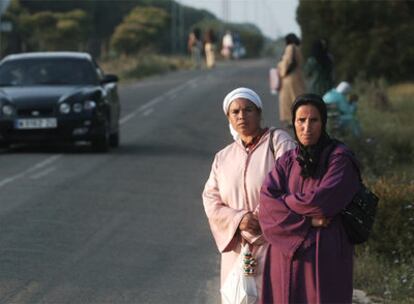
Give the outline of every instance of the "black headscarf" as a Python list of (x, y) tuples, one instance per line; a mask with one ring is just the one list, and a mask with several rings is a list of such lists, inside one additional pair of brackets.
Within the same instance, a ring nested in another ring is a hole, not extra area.
[(302, 145), (298, 139), (295, 128), (294, 129), (294, 133), (295, 137), (298, 142), (299, 146), (299, 151), (298, 156), (296, 159), (301, 167), (301, 175), (306, 178), (314, 176), (316, 171), (318, 167), (320, 157), (322, 152), (325, 148), (333, 143), (326, 131), (327, 115), (327, 109), (325, 104), (323, 100), (319, 95), (313, 94), (304, 94), (297, 97), (294, 102), (291, 109), (292, 115), (292, 125), (295, 126), (296, 111), (300, 106), (305, 105), (311, 105), (315, 106), (318, 110), (320, 114), (322, 122), (322, 128), (320, 137), (318, 141), (315, 145), (307, 146)]

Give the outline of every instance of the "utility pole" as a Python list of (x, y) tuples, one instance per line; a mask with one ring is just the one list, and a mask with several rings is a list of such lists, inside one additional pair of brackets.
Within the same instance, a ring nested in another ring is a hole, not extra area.
[(223, 21), (226, 23), (230, 22), (229, 21), (229, 0), (223, 0), (222, 4), (223, 16)]
[(184, 43), (185, 39), (184, 28), (184, 14), (183, 7), (180, 2), (180, 0), (177, 0), (178, 4), (178, 28), (178, 36), (179, 42), (178, 40), (179, 51), (180, 53), (185, 52)]
[(228, 21), (229, 23), (229, 0), (222, 0), (222, 16), (223, 20), (222, 27), (221, 32), (222, 30), (222, 35), (224, 35), (228, 29), (227, 26)]
[(184, 17), (183, 8), (179, 0), (175, 0), (177, 1), (172, 0), (170, 8), (171, 22), (171, 32), (170, 30), (171, 38), (171, 53), (174, 54), (178, 52), (180, 53), (185, 52), (184, 41), (185, 41), (184, 26)]
[(170, 30), (171, 38), (170, 36), (171, 42), (171, 52), (172, 54), (176, 53), (176, 36), (177, 30), (176, 26), (177, 22), (176, 9), (177, 3), (176, 5), (175, 1), (171, 1), (170, 4), (171, 25), (171, 32)]
[(2, 57), (2, 35), (1, 33), (4, 31), (11, 31), (11, 23), (7, 23), (5, 24), (3, 23), (1, 18), (2, 14), (6, 11), (10, 3), (10, 0), (0, 0), (0, 58)]

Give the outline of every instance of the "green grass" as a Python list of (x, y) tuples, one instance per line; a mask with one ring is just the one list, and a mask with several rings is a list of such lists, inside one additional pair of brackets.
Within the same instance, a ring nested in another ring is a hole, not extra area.
[(413, 121), (414, 109), (414, 83), (406, 83), (387, 88), (386, 85), (382, 88), (389, 100), (386, 105), (375, 102), (372, 85), (364, 84), (369, 88), (358, 92), (360, 96), (358, 114), (363, 130), (363, 135), (361, 139), (347, 138), (343, 139), (352, 147), (362, 164), (364, 178), (371, 188), (380, 198), (380, 204), (373, 231), (370, 240), (365, 244), (357, 247), (355, 269), (355, 287), (366, 291), (371, 295), (382, 298), (386, 303), (414, 303), (414, 155), (414, 125)]

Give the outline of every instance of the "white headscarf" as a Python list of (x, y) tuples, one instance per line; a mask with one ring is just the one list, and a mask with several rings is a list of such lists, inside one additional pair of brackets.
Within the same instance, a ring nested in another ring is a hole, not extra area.
[(336, 87), (336, 91), (340, 93), (346, 95), (344, 94), (348, 94), (351, 90), (352, 89), (350, 84), (348, 82), (344, 81), (343, 81)]
[[(261, 100), (257, 93), (252, 90), (248, 88), (247, 88), (242, 87), (235, 89), (226, 95), (226, 96), (223, 101), (223, 110), (226, 116), (228, 112), (231, 102), (239, 98), (247, 99), (248, 100), (255, 104), (259, 109), (263, 109), (263, 105)], [(234, 140), (237, 140), (239, 137), (238, 133), (235, 131), (233, 127), (229, 123), (229, 128)]]

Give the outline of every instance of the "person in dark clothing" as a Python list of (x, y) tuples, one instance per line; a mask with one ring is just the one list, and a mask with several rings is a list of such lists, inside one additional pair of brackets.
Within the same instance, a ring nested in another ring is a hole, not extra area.
[(192, 32), (189, 33), (188, 41), (187, 46), (189, 52), (190, 52), (193, 64), (193, 67), (198, 69), (201, 68), (202, 60), (202, 49), (203, 45), (201, 39), (201, 32), (199, 28), (194, 28)]
[(333, 61), (332, 55), (329, 53), (327, 43), (325, 40), (319, 39), (314, 42), (312, 47), (311, 56), (308, 58), (304, 67), (305, 76), (308, 78), (310, 83), (309, 90), (311, 92), (322, 96), (324, 94), (333, 87), (334, 82)]
[(352, 280), (354, 247), (350, 242), (345, 232), (340, 213), (358, 191), (360, 187), (358, 164), (352, 152), (343, 144), (330, 138), (326, 131), (327, 117), (326, 105), (318, 94), (305, 94), (297, 97), (292, 107), (292, 122), (294, 126), (294, 134), (299, 146), (295, 149), (288, 151), (277, 160), (275, 166), (267, 176), (261, 189), (259, 216), (260, 225), (265, 238), (269, 243), (263, 276), (263, 285), (261, 303), (352, 303), (353, 284)]

